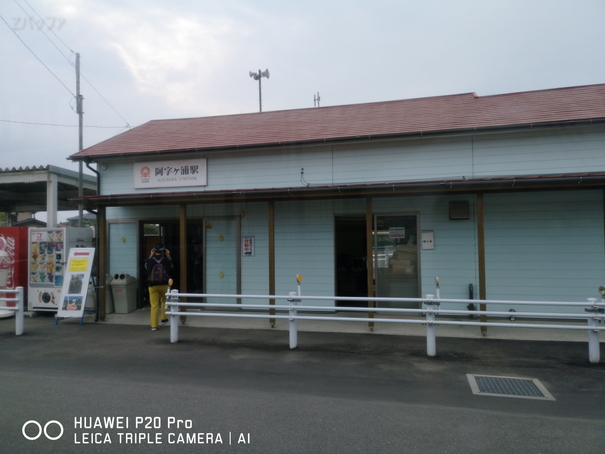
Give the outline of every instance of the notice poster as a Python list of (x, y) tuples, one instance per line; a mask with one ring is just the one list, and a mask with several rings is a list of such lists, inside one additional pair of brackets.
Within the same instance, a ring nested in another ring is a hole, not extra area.
[(95, 248), (72, 248), (70, 251), (64, 277), (63, 285), (61, 295), (61, 299), (58, 303), (58, 307), (57, 318), (65, 318), (70, 317), (81, 318), (84, 312), (94, 257)]
[(390, 228), (389, 229), (389, 238), (405, 238), (405, 227), (392, 227)]
[(251, 257), (255, 256), (255, 236), (242, 236), (242, 256), (245, 257)]

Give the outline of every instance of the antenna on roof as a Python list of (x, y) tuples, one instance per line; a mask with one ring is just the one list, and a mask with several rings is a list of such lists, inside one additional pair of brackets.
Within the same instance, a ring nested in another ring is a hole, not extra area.
[(314, 107), (320, 107), (320, 98), (319, 93), (318, 91), (316, 95), (314, 95)]

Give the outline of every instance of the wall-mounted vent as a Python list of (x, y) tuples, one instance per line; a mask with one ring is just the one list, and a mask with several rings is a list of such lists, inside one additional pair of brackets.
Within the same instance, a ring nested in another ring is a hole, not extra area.
[(470, 209), (468, 201), (449, 201), (449, 220), (466, 220), (470, 219)]

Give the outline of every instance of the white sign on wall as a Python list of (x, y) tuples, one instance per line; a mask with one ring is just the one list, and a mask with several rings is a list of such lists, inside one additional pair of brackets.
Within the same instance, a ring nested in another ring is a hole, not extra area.
[(423, 231), (421, 232), (422, 244), (422, 249), (429, 250), (435, 249), (434, 248), (434, 231), (430, 231), (426, 230), (428, 231)]
[(197, 158), (174, 161), (165, 161), (134, 163), (134, 185), (135, 189), (174, 187), (207, 186), (207, 160), (204, 158)]
[(242, 256), (245, 257), (254, 257), (255, 255), (255, 236), (242, 236)]

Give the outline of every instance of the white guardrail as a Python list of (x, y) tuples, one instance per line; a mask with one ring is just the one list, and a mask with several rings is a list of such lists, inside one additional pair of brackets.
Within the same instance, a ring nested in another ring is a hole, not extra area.
[[(14, 289), (0, 289), (0, 303), (7, 304), (5, 303), (13, 302), (17, 304), (14, 306), (0, 306), (0, 310), (6, 310), (15, 312), (15, 335), (22, 335), (24, 330), (24, 287), (18, 287)], [(17, 296), (10, 298), (6, 297), (7, 294), (14, 294)]]
[[(584, 330), (588, 331), (589, 359), (591, 363), (600, 363), (599, 331), (605, 330), (605, 326), (598, 326), (605, 318), (605, 301), (597, 302), (597, 298), (590, 298), (585, 302), (550, 302), (528, 301), (476, 300), (437, 298), (433, 295), (428, 295), (424, 298), (406, 298), (301, 296), (299, 284), (299, 292), (291, 292), (288, 296), (268, 295), (212, 294), (183, 293), (173, 290), (167, 294), (167, 313), (170, 317), (170, 342), (178, 342), (178, 316), (185, 316), (282, 319), (289, 319), (290, 348), (294, 349), (298, 346), (297, 320), (318, 320), (329, 321), (421, 324), (426, 325), (427, 347), (427, 356), (436, 356), (436, 325), (444, 325), (553, 329)], [(514, 312), (470, 310), (445, 310), (439, 308), (442, 303), (482, 304), (497, 305), (560, 306), (579, 307), (585, 308), (585, 313), (531, 312)], [(586, 320), (587, 325), (488, 322), (453, 320), (437, 320), (437, 316), (449, 316), (458, 315), (475, 317), (483, 315), (510, 318), (514, 314), (515, 321), (518, 317), (571, 319)], [(375, 307), (348, 307), (304, 306), (299, 303), (303, 301), (344, 301), (406, 303), (422, 303), (425, 307), (418, 309), (406, 309)], [(338, 316), (300, 315), (297, 311), (308, 311), (381, 313), (399, 315), (419, 314), (424, 315), (424, 319), (357, 317), (353, 318)], [(190, 302), (190, 299), (225, 298), (273, 300), (286, 300), (290, 305), (244, 304), (231, 304)], [(179, 308), (214, 309), (232, 309), (235, 307), (259, 312), (254, 313), (232, 312), (184, 311), (180, 312)], [(287, 315), (263, 313), (271, 311), (288, 311)], [(180, 302), (180, 298), (187, 298), (188, 302)]]

